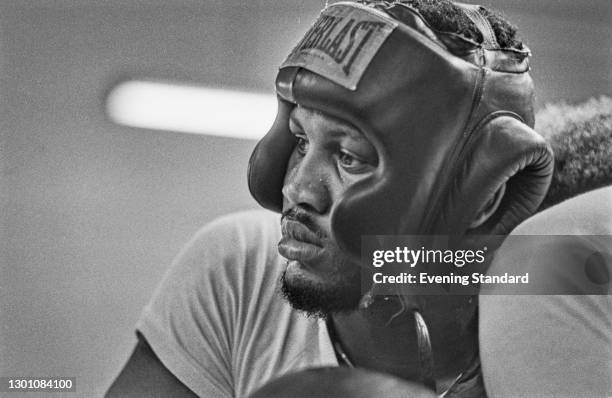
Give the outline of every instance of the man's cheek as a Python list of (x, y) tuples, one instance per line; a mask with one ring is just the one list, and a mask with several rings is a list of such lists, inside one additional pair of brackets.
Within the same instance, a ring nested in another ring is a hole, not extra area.
[(286, 170), (283, 184), (284, 186), (290, 183), (292, 178), (296, 171), (296, 167), (299, 163), (300, 154), (298, 153), (296, 148), (294, 148), (289, 158), (286, 166)]
[(282, 194), (282, 211), (284, 212), (289, 208), (290, 202), (287, 196), (287, 192), (297, 170), (298, 161), (297, 156), (298, 155), (295, 149), (294, 149), (288, 161), (285, 174), (283, 181)]

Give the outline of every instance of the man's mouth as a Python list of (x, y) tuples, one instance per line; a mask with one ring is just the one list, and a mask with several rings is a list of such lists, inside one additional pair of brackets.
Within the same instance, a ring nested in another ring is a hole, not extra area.
[(313, 231), (313, 230), (303, 223), (291, 217), (286, 217), (282, 219), (281, 228), (283, 237), (289, 237), (295, 240), (321, 247), (323, 246), (321, 239), (318, 234)]
[(296, 260), (302, 262), (306, 262), (311, 261), (322, 255), (323, 249), (323, 244), (321, 238), (314, 232), (301, 222), (288, 217), (282, 219), (281, 227), (283, 236), (278, 245), (279, 253), (284, 257), (290, 260)]

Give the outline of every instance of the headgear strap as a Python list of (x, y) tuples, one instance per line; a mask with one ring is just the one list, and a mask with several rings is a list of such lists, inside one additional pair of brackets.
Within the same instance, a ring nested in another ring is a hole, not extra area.
[(480, 11), (481, 7), (480, 5), (475, 5), (460, 3), (454, 3), (463, 10), (470, 20), (475, 24), (477, 28), (481, 33), (483, 37), (483, 47), (488, 50), (500, 48), (493, 30), (488, 20), (484, 17)]

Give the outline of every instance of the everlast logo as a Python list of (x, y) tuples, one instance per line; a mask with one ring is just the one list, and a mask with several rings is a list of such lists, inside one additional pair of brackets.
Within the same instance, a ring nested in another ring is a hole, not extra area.
[(355, 90), (357, 85), (368, 65), (391, 32), (397, 27), (397, 22), (383, 15), (369, 7), (357, 4), (337, 3), (325, 9), (319, 18), (293, 50), (281, 67), (302, 67), (318, 74), (350, 90)]
[(337, 64), (341, 65), (345, 75), (349, 75), (354, 61), (371, 38), (373, 33), (385, 27), (385, 23), (373, 21), (358, 21), (353, 18), (348, 19), (340, 16), (323, 15), (316, 23), (297, 46), (294, 51), (299, 51), (309, 49), (316, 49), (321, 51), (330, 56)]

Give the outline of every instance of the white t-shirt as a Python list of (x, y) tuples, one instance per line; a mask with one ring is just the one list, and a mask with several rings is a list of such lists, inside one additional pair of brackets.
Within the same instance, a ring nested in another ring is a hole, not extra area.
[(277, 214), (261, 211), (251, 211), (226, 216), (211, 223), (198, 232), (177, 257), (139, 319), (137, 329), (145, 338), (166, 368), (195, 393), (203, 397), (244, 397), (268, 381), (290, 371), (316, 366), (334, 366), (338, 365), (324, 322), (304, 315), (292, 309), (279, 293), (279, 278), (285, 265), (277, 250), (280, 233), (280, 220)]

